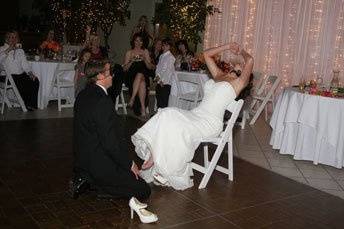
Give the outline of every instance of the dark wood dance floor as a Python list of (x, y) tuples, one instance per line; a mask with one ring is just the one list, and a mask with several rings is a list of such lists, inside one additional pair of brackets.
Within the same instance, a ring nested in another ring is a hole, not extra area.
[[(157, 213), (159, 218), (158, 223), (149, 225), (141, 224), (137, 216), (131, 221), (127, 200), (108, 201), (96, 199), (95, 194), (91, 193), (82, 196), (77, 200), (71, 199), (66, 193), (69, 180), (71, 176), (73, 155), (72, 147), (73, 119), (47, 119), (45, 120), (31, 120), (0, 122), (0, 228), (113, 228), (226, 228), (279, 228), (344, 228), (344, 200), (317, 190), (236, 158), (234, 164), (235, 173), (233, 182), (228, 181), (224, 175), (216, 173), (210, 180), (207, 188), (203, 190), (197, 190), (200, 176), (196, 174), (194, 188), (184, 191), (177, 191), (167, 188), (152, 186), (152, 195), (148, 202), (150, 210)], [(128, 117), (122, 119), (128, 126), (128, 136), (142, 124), (135, 119)], [(128, 146), (133, 150), (128, 138)]]

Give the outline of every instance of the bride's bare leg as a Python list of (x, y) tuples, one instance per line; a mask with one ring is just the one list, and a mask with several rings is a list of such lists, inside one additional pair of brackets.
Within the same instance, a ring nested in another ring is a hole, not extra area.
[(153, 154), (151, 154), (148, 160), (144, 161), (144, 163), (142, 165), (142, 169), (145, 170), (151, 168), (153, 166), (154, 162), (152, 155)]

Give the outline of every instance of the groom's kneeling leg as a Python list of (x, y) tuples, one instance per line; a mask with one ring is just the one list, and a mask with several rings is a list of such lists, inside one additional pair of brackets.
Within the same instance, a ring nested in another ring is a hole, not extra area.
[(151, 192), (150, 186), (141, 178), (137, 180), (135, 176), (134, 175), (130, 173), (131, 174), (121, 174), (122, 179), (120, 180), (114, 181), (114, 183), (110, 185), (103, 186), (101, 187), (102, 191), (113, 196), (115, 198), (130, 198), (134, 196), (135, 197), (140, 200), (142, 200), (146, 199), (150, 196)]

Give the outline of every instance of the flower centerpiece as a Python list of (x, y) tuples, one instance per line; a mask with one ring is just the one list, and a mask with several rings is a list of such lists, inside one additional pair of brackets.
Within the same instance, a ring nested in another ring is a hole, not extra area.
[(44, 57), (50, 59), (55, 59), (57, 55), (61, 50), (62, 48), (58, 42), (54, 41), (45, 41), (41, 44), (40, 48), (43, 52)]

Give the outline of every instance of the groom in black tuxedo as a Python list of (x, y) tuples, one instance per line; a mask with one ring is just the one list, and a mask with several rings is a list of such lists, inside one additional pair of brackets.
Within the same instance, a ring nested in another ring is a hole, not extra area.
[(113, 198), (125, 198), (136, 197), (140, 199), (148, 198), (150, 194), (150, 187), (139, 176), (139, 171), (137, 166), (134, 161), (129, 158), (128, 149), (124, 137), (124, 130), (119, 116), (116, 114), (113, 102), (107, 93), (107, 89), (112, 85), (112, 77), (110, 69), (110, 64), (105, 62), (91, 62), (86, 65), (86, 75), (90, 78), (91, 82), (89, 86), (78, 95), (74, 107), (74, 148), (75, 154), (74, 171), (75, 175), (74, 182), (83, 181), (83, 183), (75, 184), (75, 188), (74, 192), (81, 192), (77, 189), (82, 187), (85, 183), (89, 183), (96, 188), (97, 192), (102, 196), (109, 195)]

